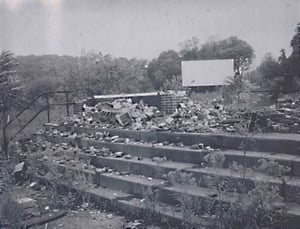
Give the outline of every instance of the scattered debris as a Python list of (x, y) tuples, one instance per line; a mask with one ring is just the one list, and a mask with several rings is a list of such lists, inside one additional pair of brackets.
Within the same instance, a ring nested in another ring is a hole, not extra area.
[[(264, 132), (292, 132), (296, 133), (300, 132), (300, 112), (298, 107), (293, 106), (276, 108), (272, 107), (268, 108), (253, 110), (233, 110), (222, 105), (219, 101), (215, 100), (210, 103), (204, 103), (196, 102), (187, 99), (183, 102), (179, 103), (175, 112), (170, 115), (163, 115), (156, 107), (149, 107), (141, 103), (134, 103), (129, 99), (120, 99), (109, 103), (100, 103), (92, 107), (86, 106), (85, 111), (83, 115), (63, 120), (62, 123), (73, 126), (86, 126), (106, 128), (124, 128), (136, 130), (145, 130), (183, 132), (228, 132), (232, 133), (240, 131), (241, 128), (246, 131), (252, 132), (258, 130)], [(114, 141), (101, 133), (96, 133), (94, 139), (105, 139), (108, 141)], [(67, 136), (65, 133), (63, 136)]]
[(24, 182), (26, 178), (26, 172), (27, 168), (25, 164), (25, 162), (22, 162), (18, 164), (14, 167), (13, 175), (14, 175), (17, 182)]
[(134, 222), (130, 222), (124, 226), (124, 229), (135, 229), (140, 228), (138, 227), (142, 225), (142, 224), (140, 220), (134, 220)]
[(108, 219), (112, 219), (113, 218), (113, 214), (108, 214), (107, 217)]

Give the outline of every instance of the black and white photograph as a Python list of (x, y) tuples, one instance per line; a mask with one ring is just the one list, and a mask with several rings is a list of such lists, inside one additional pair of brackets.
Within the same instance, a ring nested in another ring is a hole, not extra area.
[(300, 0), (0, 0), (0, 229), (300, 229)]

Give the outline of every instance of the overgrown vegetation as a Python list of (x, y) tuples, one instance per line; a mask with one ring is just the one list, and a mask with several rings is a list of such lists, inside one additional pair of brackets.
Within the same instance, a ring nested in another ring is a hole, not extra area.
[[(205, 216), (212, 220), (212, 224), (209, 228), (227, 229), (250, 228), (269, 228), (279, 222), (283, 222), (287, 215), (287, 210), (280, 192), (279, 186), (260, 182), (254, 184), (254, 188), (248, 190), (246, 187), (246, 182), (245, 178), (238, 181), (222, 176), (205, 176), (201, 177), (201, 180), (196, 180), (189, 174), (177, 171), (175, 172), (170, 172), (168, 177), (171, 184), (177, 186), (185, 185), (185, 188), (198, 185), (206, 187), (216, 191), (216, 192), (212, 198), (206, 200), (194, 198), (186, 194), (179, 194), (175, 196), (176, 200), (180, 203), (180, 208), (183, 214), (185, 228), (190, 228), (192, 219), (198, 216), (203, 217)], [(269, 166), (273, 168), (274, 176), (279, 173), (280, 168), (275, 168), (271, 165)], [(239, 172), (244, 173), (240, 170), (244, 169), (243, 165), (237, 165), (235, 162), (235, 168), (239, 168)], [(274, 171), (278, 169), (278, 173)], [(266, 165), (267, 161), (263, 164)]]
[[(237, 127), (240, 134), (244, 135), (240, 148), (244, 152), (242, 164), (234, 161), (229, 165), (229, 169), (235, 172), (240, 173), (241, 179), (219, 175), (202, 175), (197, 179), (191, 174), (180, 171), (170, 172), (168, 175), (168, 181), (173, 186), (183, 186), (186, 188), (197, 186), (206, 187), (216, 192), (211, 194), (211, 198), (204, 200), (201, 198), (193, 198), (185, 193), (176, 195), (175, 198), (180, 204), (180, 208), (183, 214), (184, 224), (185, 228), (190, 228), (193, 217), (201, 216), (200, 217), (206, 216), (212, 220), (211, 228), (225, 229), (254, 228), (270, 228), (280, 222), (283, 222), (287, 216), (287, 208), (284, 201), (289, 198), (287, 193), (282, 193), (281, 189), (287, 184), (283, 178), (281, 186), (266, 182), (254, 182), (249, 180), (249, 176), (259, 173), (278, 178), (283, 176), (290, 172), (290, 167), (282, 165), (274, 160), (259, 159), (256, 166), (252, 168), (248, 167), (246, 162), (247, 158), (247, 151), (253, 147), (255, 133), (248, 133), (249, 124), (245, 123)], [(211, 167), (224, 168), (226, 157), (220, 152), (209, 152), (204, 158), (207, 166)]]
[(9, 225), (9, 228), (14, 229), (19, 229), (22, 227), (24, 210), (22, 206), (14, 200), (12, 195), (9, 191), (0, 196), (0, 227), (2, 223), (4, 225)]

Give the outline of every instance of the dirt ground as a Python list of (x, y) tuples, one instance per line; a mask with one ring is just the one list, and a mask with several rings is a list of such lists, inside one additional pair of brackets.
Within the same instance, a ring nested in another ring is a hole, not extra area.
[(42, 226), (34, 227), (37, 229), (94, 229), (100, 229), (98, 228), (107, 229), (118, 229), (125, 228), (127, 222), (124, 217), (115, 215), (110, 213), (103, 212), (98, 210), (87, 210), (83, 211), (70, 212), (65, 216), (52, 222), (50, 222)]
[[(51, 202), (55, 200), (50, 197), (54, 194), (44, 189), (34, 190), (27, 186), (15, 186), (8, 195), (12, 197), (13, 200), (18, 200), (28, 198), (34, 200), (30, 205), (26, 204), (22, 210), (22, 214), (29, 212), (31, 216), (30, 218), (37, 213), (40, 215), (53, 215), (55, 212), (66, 211), (66, 215), (53, 221), (37, 226), (29, 227), (35, 229), (100, 229), (158, 229), (161, 227), (159, 227), (146, 224), (141, 220), (135, 219), (127, 219), (123, 216), (117, 214), (113, 212), (108, 212), (104, 210), (96, 208), (92, 205), (85, 203), (76, 207), (76, 210), (66, 209), (58, 209), (59, 203), (51, 204)], [(13, 211), (18, 206), (13, 203), (8, 208), (9, 211)], [(57, 199), (62, 198), (57, 196)]]
[[(29, 228), (38, 229), (100, 229), (159, 229), (160, 227), (153, 226), (145, 223), (141, 220), (137, 219), (128, 219), (123, 216), (97, 208), (91, 204), (84, 202), (77, 203), (77, 197), (71, 195), (59, 194), (52, 190), (35, 182), (27, 181), (21, 184), (16, 183), (11, 175), (12, 173), (11, 166), (4, 166), (4, 164), (0, 163), (0, 228), (2, 229), (1, 224), (13, 224), (17, 221), (21, 224), (36, 218), (58, 214), (61, 212), (66, 212), (68, 213), (64, 216), (55, 220), (39, 226), (32, 226)], [(5, 172), (4, 167), (10, 167)], [(13, 228), (9, 226), (7, 226), (2, 228)], [(21, 199), (24, 203), (20, 204)]]

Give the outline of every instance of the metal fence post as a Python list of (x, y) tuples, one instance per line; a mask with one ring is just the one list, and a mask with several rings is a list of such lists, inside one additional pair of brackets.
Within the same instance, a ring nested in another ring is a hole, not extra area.
[(7, 161), (9, 159), (8, 152), (8, 144), (6, 134), (6, 129), (7, 128), (3, 127), (3, 150), (5, 154)]
[(67, 116), (69, 117), (70, 116), (69, 111), (69, 94), (70, 93), (66, 92), (66, 104)]
[(49, 100), (48, 93), (46, 93), (46, 95), (44, 96), (46, 96), (47, 110), (47, 115), (48, 123), (50, 123), (50, 106), (49, 108), (50, 104), (49, 106)]

